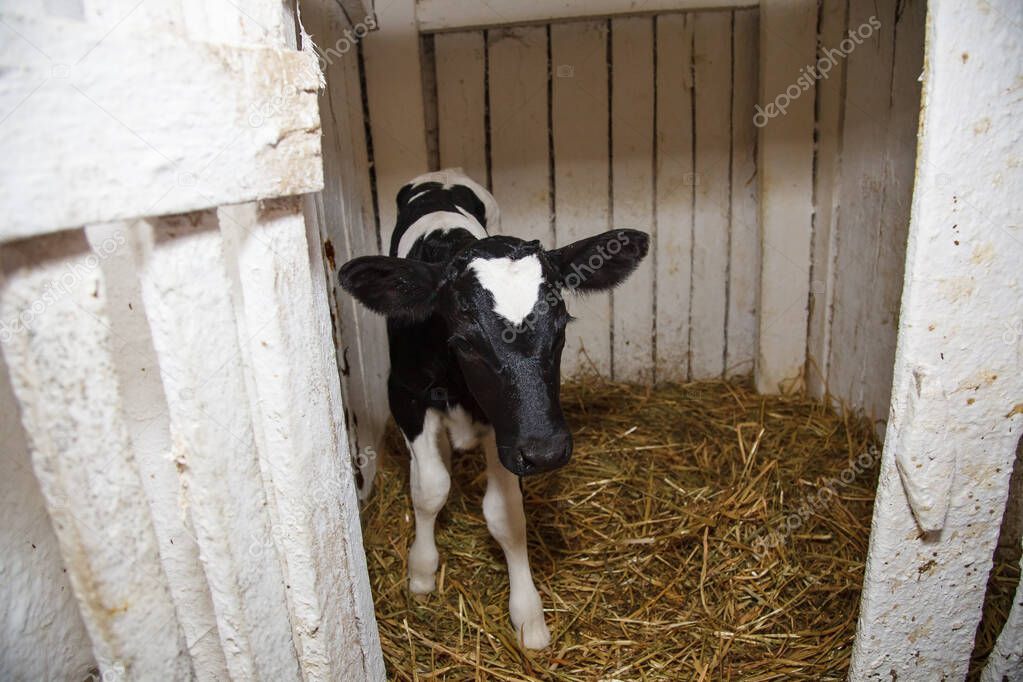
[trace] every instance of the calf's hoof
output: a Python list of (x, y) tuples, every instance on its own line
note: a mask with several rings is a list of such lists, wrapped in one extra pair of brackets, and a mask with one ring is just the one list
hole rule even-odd
[(410, 575), (409, 584), (410, 591), (416, 595), (425, 595), (434, 591), (436, 581), (435, 574), (431, 574), (427, 576), (418, 575)]
[(527, 619), (519, 628), (519, 637), (520, 641), (525, 648), (535, 650), (542, 649), (548, 646), (551, 638), (549, 630), (542, 615), (543, 614)]

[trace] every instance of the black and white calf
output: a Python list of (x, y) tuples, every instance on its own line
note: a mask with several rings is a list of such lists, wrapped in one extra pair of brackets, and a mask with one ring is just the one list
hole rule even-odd
[(614, 230), (553, 250), (510, 236), (487, 236), (498, 224), (498, 207), (490, 193), (455, 169), (418, 176), (397, 194), (398, 217), (388, 256), (363, 256), (346, 263), (339, 272), (342, 286), (370, 309), (386, 316), (390, 351), (389, 402), (395, 420), (406, 438), (411, 455), (411, 489), (417, 532), (409, 553), (410, 589), (417, 594), (433, 591), (439, 560), (433, 524), (448, 495), (451, 450), (467, 450), (481, 441), (487, 458), (487, 487), (482, 506), (489, 530), (505, 552), (510, 580), (510, 617), (526, 648), (546, 647), (550, 637), (528, 562), (524, 513), (518, 477), (552, 470), (569, 462), (573, 443), (560, 406), (560, 362), (569, 316), (561, 294), (566, 288), (581, 292), (606, 290), (625, 280), (647, 253), (648, 235), (634, 230)]

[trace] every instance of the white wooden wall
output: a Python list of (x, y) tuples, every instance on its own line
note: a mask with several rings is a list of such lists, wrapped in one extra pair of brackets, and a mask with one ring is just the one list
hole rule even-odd
[[(353, 241), (356, 253), (374, 253), (377, 238), (386, 246), (394, 219), (393, 196), (404, 181), (427, 167), (460, 166), (491, 189), (503, 207), (503, 230), (556, 245), (617, 225), (645, 229), (655, 236), (649, 261), (616, 293), (569, 300), (575, 315), (563, 361), (566, 376), (594, 370), (606, 376), (642, 382), (754, 374), (760, 391), (800, 390), (832, 398), (881, 422), (887, 418), (913, 167), (922, 55), (924, 0), (882, 3), (769, 0), (758, 8), (668, 13), (438, 32), (421, 36), (418, 31), (495, 23), (501, 18), (457, 12), (444, 0), (416, 3), (398, 1), (377, 8), (383, 32), (366, 37), (364, 48), (370, 160), (379, 221)], [(873, 16), (881, 26), (791, 104), (787, 113), (757, 129), (754, 110), (786, 90), (804, 70)], [(386, 359), (362, 355), (373, 385), (351, 387), (381, 405)], [(547, 11), (527, 3), (514, 10), (524, 17)], [(368, 330), (361, 344), (375, 350), (378, 328)], [(566, 15), (596, 11), (568, 5)], [(360, 436), (360, 443), (374, 443), (376, 431)]]
[[(742, 9), (579, 21), (432, 35), (435, 74), (436, 92), (391, 94), (398, 79), (389, 63), (401, 54), (371, 35), (366, 44), (366, 68), (381, 231), (385, 245), (393, 224), (393, 197), (402, 183), (424, 168), (408, 163), (413, 145), (398, 141), (417, 121), (399, 113), (420, 102), (436, 110), (438, 166), (460, 166), (490, 188), (502, 207), (502, 231), (556, 246), (615, 227), (639, 228), (653, 234), (652, 254), (636, 274), (615, 293), (570, 300), (569, 307), (579, 321), (571, 326), (563, 364), (566, 376), (591, 371), (619, 379), (645, 382), (749, 374), (754, 363), (759, 257), (753, 106), (757, 89), (758, 12)], [(414, 159), (426, 164), (425, 152)], [(384, 24), (388, 9), (380, 7)]]
[(315, 216), (319, 229), (329, 288), (329, 299), (338, 364), (345, 398), (345, 419), (360, 495), (369, 493), (382, 448), (381, 441), (389, 414), (386, 391), (388, 360), (384, 320), (356, 303), (337, 285), (337, 270), (345, 262), (355, 256), (380, 253), (380, 238), (373, 200), (358, 46), (350, 41), (338, 43), (338, 37), (353, 29), (345, 16), (325, 2), (303, 2), (303, 26), (316, 46), (325, 77), (325, 87), (320, 93), (320, 115), (327, 123), (323, 130), (324, 190), (312, 198), (309, 213)]
[(880, 26), (863, 44), (856, 47), (820, 85), (811, 294), (807, 360), (807, 386), (818, 397), (826, 393), (882, 423), (888, 416), (916, 156), (926, 3), (922, 0), (887, 0), (880, 2), (824, 2), (821, 10), (821, 49), (840, 45), (844, 37), (875, 18)]
[[(59, 609), (51, 567), (41, 560), (38, 583), (13, 575), (27, 591), (4, 605), (5, 617), (47, 604), (57, 614), (36, 642), (25, 636), (4, 644), (4, 670), (13, 679), (80, 676), (82, 662), (94, 660), (105, 679), (383, 679), (383, 670), (365, 564), (329, 316), (315, 195), (323, 186), (318, 101), (320, 73), (313, 52), (298, 52), (292, 4), (268, 0), (239, 7), (183, 0), (55, 4), (55, 15), (30, 2), (5, 5), (1, 18), (14, 37), (0, 45), (0, 101), (7, 116), (0, 127), (1, 190), (7, 219), (0, 231), (0, 341), (34, 474), (80, 620)], [(39, 557), (52, 556), (53, 543), (42, 533)], [(92, 651), (66, 651), (80, 641), (83, 627)], [(37, 534), (30, 507), (19, 527)]]

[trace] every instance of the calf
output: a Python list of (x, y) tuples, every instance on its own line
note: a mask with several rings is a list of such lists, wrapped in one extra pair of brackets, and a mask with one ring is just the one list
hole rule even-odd
[(562, 295), (565, 290), (585, 292), (607, 290), (622, 282), (647, 254), (648, 235), (634, 230), (614, 230), (549, 251), (538, 243), (509, 236), (487, 236), (498, 224), (498, 208), (491, 194), (455, 169), (418, 176), (397, 193), (397, 223), (391, 239), (389, 256), (364, 256), (348, 262), (340, 270), (340, 284), (369, 309), (386, 316), (391, 366), (388, 384), (389, 406), (411, 452), (410, 477), (416, 529), (408, 560), (411, 592), (422, 594), (433, 591), (439, 558), (434, 539), (434, 522), (448, 495), (451, 450), (467, 450), (481, 442), (486, 456), (487, 486), (482, 508), (489, 530), (505, 552), (510, 582), (510, 616), (524, 646), (535, 649), (547, 646), (550, 636), (528, 563), (524, 513), (518, 477), (560, 468), (570, 460), (573, 442), (560, 406), (560, 362), (569, 316)]

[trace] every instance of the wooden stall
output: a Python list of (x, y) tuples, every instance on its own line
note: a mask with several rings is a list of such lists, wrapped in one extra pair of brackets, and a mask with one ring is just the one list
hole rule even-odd
[[(385, 324), (338, 289), (337, 266), (355, 256), (380, 253), (391, 238), (397, 188), (424, 171), (459, 166), (494, 193), (502, 209), (501, 231), (556, 246), (617, 226), (651, 233), (651, 257), (625, 285), (609, 294), (568, 300), (579, 311), (565, 350), (564, 372), (643, 384), (747, 377), (761, 394), (802, 392), (870, 418), (884, 445), (850, 679), (965, 679), (1001, 526), (1021, 527), (1018, 483), (1010, 484), (1023, 420), (1023, 96), (1023, 6), (1013, 0), (648, 0), (386, 0), (255, 0), (242, 4), (189, 0), (16, 2), (0, 7), (0, 207), (0, 389), (5, 465), (6, 622), (0, 676), (7, 678), (200, 679), (383, 679), (385, 674), (362, 542), (358, 497), (370, 497), (387, 417)], [(981, 675), (986, 681), (1023, 677), (1021, 589)]]

